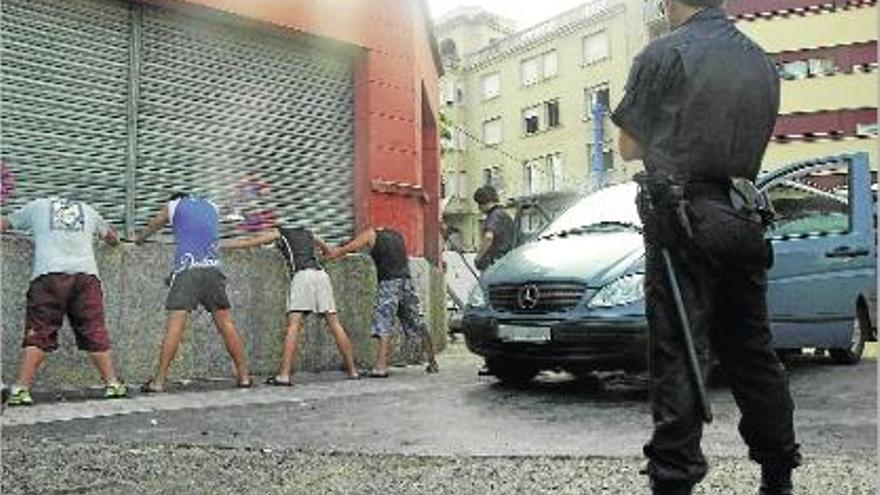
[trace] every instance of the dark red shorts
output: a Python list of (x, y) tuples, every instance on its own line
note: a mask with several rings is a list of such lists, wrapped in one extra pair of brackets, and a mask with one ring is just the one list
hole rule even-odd
[(46, 352), (52, 352), (58, 348), (58, 330), (62, 327), (64, 316), (68, 316), (79, 349), (90, 352), (104, 352), (110, 349), (109, 335), (104, 321), (103, 294), (100, 280), (95, 275), (51, 273), (41, 276), (31, 281), (27, 296), (27, 310), (25, 332), (23, 347), (35, 346)]

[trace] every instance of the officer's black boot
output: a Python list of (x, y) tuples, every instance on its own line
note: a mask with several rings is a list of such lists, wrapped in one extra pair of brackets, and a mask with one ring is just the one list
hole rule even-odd
[(793, 487), (791, 477), (792, 469), (771, 469), (762, 467), (762, 475), (761, 484), (758, 495), (792, 495), (793, 491)]
[(657, 480), (652, 480), (651, 483), (652, 495), (691, 495), (693, 486), (691, 483), (676, 482)]

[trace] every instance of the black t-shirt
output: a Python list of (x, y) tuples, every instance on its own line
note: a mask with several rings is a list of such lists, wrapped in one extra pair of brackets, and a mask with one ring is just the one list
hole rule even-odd
[(513, 220), (503, 207), (499, 206), (495, 206), (489, 212), (482, 224), (482, 232), (492, 232), (493, 236), (493, 241), (491, 245), (483, 255), (477, 259), (475, 263), (478, 269), (483, 270), (490, 266), (513, 248), (515, 229)]
[(378, 229), (376, 233), (375, 243), (370, 252), (377, 270), (377, 277), (379, 281), (406, 278), (410, 278), (410, 275), (407, 252), (404, 238), (399, 232), (391, 229)]
[(722, 181), (730, 177), (756, 178), (779, 111), (779, 77), (773, 62), (760, 47), (738, 30), (720, 8), (708, 8), (699, 12), (670, 34), (651, 43), (637, 56), (630, 72), (624, 97), (611, 116), (614, 123), (626, 131), (643, 145), (645, 166), (650, 171), (671, 175), (684, 182), (705, 182)]
[(300, 227), (291, 228), (279, 227), (280, 238), (276, 241), (276, 246), (280, 249), (286, 260), (291, 273), (307, 269), (323, 269), (315, 254), (315, 240), (314, 236), (310, 230)]

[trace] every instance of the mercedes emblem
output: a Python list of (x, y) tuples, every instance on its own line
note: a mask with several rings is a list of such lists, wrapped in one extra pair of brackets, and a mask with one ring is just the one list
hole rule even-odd
[(538, 304), (540, 296), (540, 292), (537, 286), (533, 284), (530, 284), (523, 286), (518, 295), (518, 303), (520, 308), (524, 310), (531, 310), (536, 308)]

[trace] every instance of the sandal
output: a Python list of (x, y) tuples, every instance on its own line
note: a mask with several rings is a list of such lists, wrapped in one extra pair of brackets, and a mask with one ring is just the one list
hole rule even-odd
[(357, 373), (353, 373), (355, 374), (347, 374), (346, 377), (347, 380), (358, 380), (361, 378), (361, 374)]
[(388, 378), (390, 374), (386, 371), (384, 372), (380, 372), (376, 370), (370, 370), (367, 376), (370, 378)]
[(275, 376), (271, 376), (265, 380), (265, 384), (273, 386), (281, 386), (290, 387), (294, 384), (290, 381), (286, 381), (280, 380)]
[(249, 379), (248, 381), (244, 382), (240, 382), (236, 383), (236, 388), (242, 389), (246, 389), (251, 388), (255, 385), (253, 379)]
[(139, 389), (141, 393), (146, 394), (157, 394), (166, 392), (164, 388), (156, 387), (152, 379), (148, 381), (141, 385), (140, 389)]
[(432, 361), (425, 367), (425, 372), (429, 374), (439, 373), (439, 366), (437, 362), (436, 361)]

